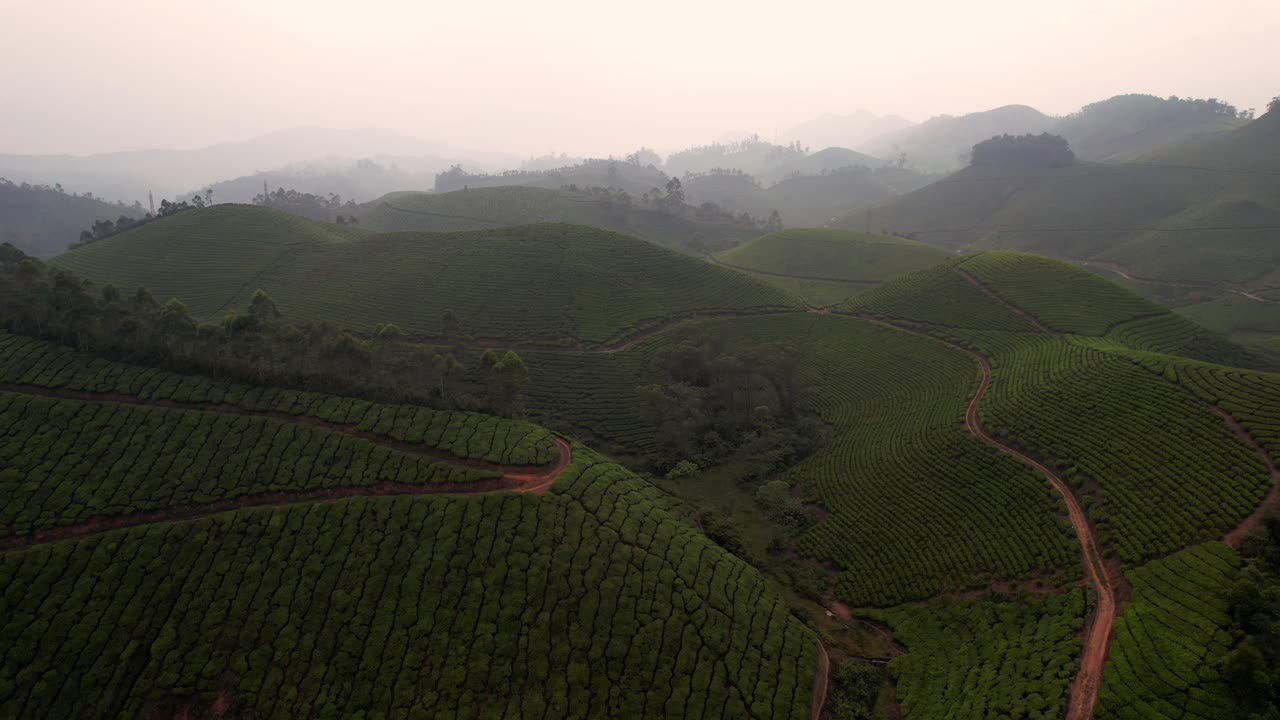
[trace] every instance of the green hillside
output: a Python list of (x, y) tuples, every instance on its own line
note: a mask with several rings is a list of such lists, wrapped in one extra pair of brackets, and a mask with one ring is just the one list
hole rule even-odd
[[(476, 467), (430, 454), (451, 433), (435, 413), (315, 394), (279, 393), (272, 400), (212, 381), (95, 360), (32, 340), (2, 337), (0, 372), (10, 384), (0, 394), (0, 482), (8, 487), (0, 560), (4, 684), (0, 686), (0, 712), (7, 717), (132, 717), (210, 712), (294, 719), (302, 706), (317, 715), (469, 713), (480, 705), (509, 713), (628, 717), (695, 713), (700, 717), (808, 718), (817, 664), (816, 640), (753, 569), (714, 545), (683, 519), (681, 506), (639, 478), (579, 446), (555, 467), (550, 491), (515, 492), (525, 480), (506, 466)], [(468, 443), (475, 457), (496, 457), (530, 425), (489, 418), (498, 427)], [(265, 401), (271, 407), (310, 408), (334, 425), (257, 412)], [(102, 392), (103, 377), (114, 377), (116, 391)], [(357, 437), (348, 422), (370, 431)], [(608, 657), (608, 670), (589, 669)]]
[(145, 285), (157, 298), (178, 297), (198, 319), (220, 320), (228, 309), (245, 307), (256, 288), (265, 290), (290, 320), (324, 322), (366, 333), (380, 323), (393, 323), (414, 337), (441, 337), (445, 312), (452, 310), (466, 333), (474, 337), (543, 344), (604, 343), (674, 316), (723, 311), (753, 311), (796, 305), (796, 299), (766, 283), (617, 233), (582, 226), (550, 224), (447, 233), (357, 233), (260, 208), (219, 205), (209, 210), (186, 212), (60, 256), (52, 262), (102, 284), (111, 283), (126, 290)]
[(1185, 283), (1250, 290), (1276, 282), (1274, 244), (1270, 242), (1280, 210), (1280, 112), (1273, 111), (1237, 129), (1148, 155), (1140, 162), (1104, 165), (1079, 162), (1062, 168), (971, 167), (931, 185), (867, 211), (851, 213), (837, 224), (845, 227), (894, 232), (936, 244), (965, 249), (1014, 249), (1085, 261), (1111, 263), (1129, 275), (1158, 283)]
[(831, 305), (861, 290), (894, 276), (938, 263), (950, 257), (950, 253), (935, 246), (900, 238), (834, 229), (795, 229), (760, 237), (714, 257), (717, 263), (756, 274), (801, 296), (814, 305)]
[(511, 185), (498, 187), (476, 188), (443, 193), (397, 192), (382, 197), (359, 217), (362, 227), (378, 231), (447, 231), (488, 229), (502, 226), (549, 222), (587, 225), (611, 230), (691, 253), (714, 252), (759, 235), (756, 225), (730, 217), (678, 213), (642, 206), (639, 199), (623, 199), (617, 195), (570, 190)]

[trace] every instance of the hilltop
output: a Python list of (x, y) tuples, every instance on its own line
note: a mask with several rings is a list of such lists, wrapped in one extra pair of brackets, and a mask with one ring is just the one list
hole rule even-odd
[(802, 296), (812, 305), (829, 305), (896, 275), (924, 268), (945, 261), (951, 254), (938, 247), (902, 238), (836, 229), (791, 229), (761, 237), (715, 256), (716, 263), (756, 274)]
[(1149, 95), (1132, 94), (1118, 96), (1085, 106), (1079, 112), (1058, 120), (1051, 131), (1066, 138), (1077, 155), (1086, 160), (1101, 162), (1128, 162), (1169, 146), (1183, 144), (1241, 127), (1249, 121), (1236, 116), (1234, 109), (1220, 103), (1176, 98), (1161, 98)]
[(642, 198), (599, 190), (547, 188), (514, 185), (507, 186), (472, 188), (443, 193), (397, 192), (382, 196), (359, 215), (361, 227), (380, 231), (442, 231), (482, 229), (521, 224), (555, 222), (594, 226), (641, 238), (659, 245), (697, 254), (717, 251), (759, 235), (761, 230), (757, 224), (732, 215), (702, 211), (684, 206), (678, 207), (644, 203)]
[(475, 231), (375, 233), (309, 221), (268, 209), (246, 206), (219, 206), (185, 212), (65, 254), (52, 262), (102, 284), (111, 283), (127, 290), (145, 285), (157, 298), (177, 297), (198, 318), (217, 320), (229, 309), (246, 305), (255, 289), (264, 289), (287, 316), (296, 321), (328, 322), (354, 331), (371, 332), (378, 323), (394, 323), (413, 337), (441, 337), (445, 312), (453, 311), (465, 332), (473, 337), (542, 344), (605, 343), (674, 316), (723, 311), (749, 311), (796, 305), (796, 299), (765, 283), (625, 235), (595, 228), (562, 224), (528, 225)]
[(1052, 126), (1054, 119), (1026, 105), (1010, 105), (959, 116), (942, 115), (869, 141), (862, 149), (872, 154), (890, 158), (904, 152), (907, 166), (928, 172), (945, 172), (964, 165), (972, 146), (976, 143), (996, 135), (1034, 133), (1043, 132)]

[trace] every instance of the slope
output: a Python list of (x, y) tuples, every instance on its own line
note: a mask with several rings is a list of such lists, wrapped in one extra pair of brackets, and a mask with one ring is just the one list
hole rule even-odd
[(905, 152), (907, 165), (928, 172), (946, 172), (965, 165), (973, 144), (997, 135), (1045, 132), (1053, 123), (1053, 119), (1028, 106), (1020, 105), (1009, 105), (986, 111), (972, 113), (961, 116), (938, 116), (921, 123), (877, 138), (866, 143), (860, 149), (873, 155), (892, 157)]
[(803, 297), (812, 305), (831, 305), (854, 293), (894, 276), (941, 262), (951, 255), (935, 246), (900, 238), (834, 229), (795, 229), (760, 237), (714, 257), (716, 263), (757, 274)]
[(251, 206), (219, 205), (202, 210), (181, 212), (56, 257), (50, 263), (75, 272), (100, 284), (113, 284), (127, 293), (144, 286), (162, 301), (174, 296), (182, 300), (194, 316), (218, 320), (223, 312), (253, 292), (253, 280), (273, 264), (311, 248), (320, 248), (344, 243), (354, 237), (354, 232), (273, 210)]
[(641, 238), (660, 245), (693, 253), (715, 252), (756, 236), (758, 231), (755, 225), (743, 223), (737, 218), (705, 215), (691, 217), (643, 205), (619, 195), (566, 189), (555, 189), (510, 185), (461, 190), (445, 193), (396, 192), (382, 197), (360, 216), (361, 226), (380, 231), (446, 231), (485, 229), (503, 226), (544, 222), (555, 222), (594, 226)]
[(792, 296), (763, 282), (635, 239), (604, 230), (572, 225), (532, 225), (467, 232), (361, 234), (259, 208), (221, 205), (209, 210), (182, 213), (61, 256), (53, 262), (100, 283), (113, 283), (123, 288), (146, 286), (159, 298), (178, 297), (197, 318), (218, 320), (229, 307), (243, 307), (257, 288), (267, 291), (290, 320), (324, 322), (366, 333), (380, 323), (394, 323), (413, 337), (441, 337), (445, 311), (453, 311), (467, 335), (512, 343), (563, 345), (606, 342), (675, 316), (728, 311), (756, 311), (796, 305)]
[[(684, 520), (682, 507), (646, 482), (584, 448), (557, 441), (560, 458), (546, 494), (498, 492), (486, 468), (430, 455), (456, 420), (472, 432), (467, 454), (489, 457), (529, 425), (460, 413), (442, 425), (439, 414), (314, 394), (225, 387), (211, 381), (96, 360), (26, 339), (4, 338), (0, 372), (32, 383), (0, 393), (0, 453), (6, 461), (0, 480), (11, 486), (4, 531), (31, 536), (32, 543), (0, 546), (0, 631), (7, 640), (0, 652), (0, 713), (7, 717), (127, 717), (213, 714), (262, 717), (465, 714), (479, 707), (509, 714), (633, 718), (692, 713), (705, 717), (808, 718), (819, 656), (813, 633), (794, 618), (756, 571), (717, 547)], [(125, 387), (140, 381), (159, 392), (126, 404), (117, 393), (52, 398), (46, 394), (110, 377)], [(221, 392), (218, 405), (166, 404), (163, 388)], [(310, 412), (343, 414), (369, 431), (365, 438), (313, 421)], [(78, 523), (61, 541), (33, 533), (22, 512), (43, 524)], [(244, 415), (257, 401), (288, 409), (273, 418)], [(47, 475), (56, 486), (29, 482)]]

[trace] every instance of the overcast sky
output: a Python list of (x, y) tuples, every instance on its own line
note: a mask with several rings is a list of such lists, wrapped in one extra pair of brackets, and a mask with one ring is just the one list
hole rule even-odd
[(79, 153), (158, 147), (191, 148), (295, 126), (383, 127), (460, 147), (518, 152), (622, 153), (643, 143), (666, 150), (744, 130), (767, 136), (818, 114), (866, 109), (916, 120), (1022, 102), (1056, 115), (1125, 91), (1212, 97), (1261, 110), (1280, 87), (1280, 0), (890, 0), (872, 3), (855, 0), (767, 2), (700, 0), (613, 2), (601, 0), (204, 0), (0, 0), (0, 152)]

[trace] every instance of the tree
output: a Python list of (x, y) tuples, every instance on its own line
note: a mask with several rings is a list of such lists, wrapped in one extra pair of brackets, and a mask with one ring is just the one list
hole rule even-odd
[(1029, 169), (1038, 168), (1070, 166), (1074, 161), (1074, 155), (1065, 138), (1047, 133), (1036, 135), (1029, 134), (1017, 136), (1005, 135), (993, 137), (973, 146), (971, 165), (976, 166)]
[(765, 232), (770, 233), (780, 232), (783, 228), (783, 224), (779, 213), (775, 208), (771, 213), (764, 226)]
[(456, 342), (460, 340), (462, 334), (460, 322), (454, 313), (450, 310), (445, 310), (442, 321), (442, 335), (445, 340), (452, 342)]
[(439, 379), (441, 400), (447, 399), (448, 385), (448, 381), (461, 373), (463, 367), (457, 360), (452, 353), (446, 353), (444, 354), (436, 355), (434, 361), (434, 371)]
[(508, 350), (492, 368), (490, 387), (490, 398), (495, 407), (505, 416), (512, 417), (519, 413), (522, 408), (524, 391), (528, 380), (528, 370), (522, 358), (514, 351)]
[(685, 196), (681, 182), (678, 178), (673, 177), (666, 183), (666, 195), (663, 203), (676, 208), (685, 204)]
[(264, 290), (258, 288), (252, 296), (249, 308), (249, 314), (261, 323), (265, 323), (279, 318), (280, 314), (276, 305)]
[(1272, 112), (1280, 110), (1280, 95), (1279, 95), (1272, 98), (1268, 105), (1268, 112)]

